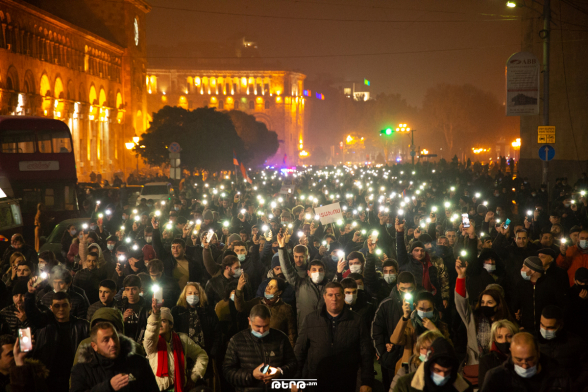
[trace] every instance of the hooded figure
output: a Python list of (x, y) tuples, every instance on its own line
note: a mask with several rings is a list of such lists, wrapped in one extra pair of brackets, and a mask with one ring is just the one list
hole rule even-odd
[[(467, 264), (467, 272), (466, 287), (471, 306), (474, 306), (478, 299), (480, 293), (486, 289), (488, 285), (496, 283), (502, 287), (506, 296), (507, 304), (511, 298), (509, 297), (510, 282), (507, 276), (506, 268), (502, 259), (493, 249), (484, 249), (478, 258)], [(486, 260), (492, 260), (488, 263), (485, 263)]]

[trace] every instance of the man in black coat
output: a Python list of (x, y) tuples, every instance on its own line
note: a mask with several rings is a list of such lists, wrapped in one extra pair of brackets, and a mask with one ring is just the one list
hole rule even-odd
[(328, 282), (323, 295), (325, 304), (319, 309), (307, 315), (302, 325), (295, 347), (295, 353), (298, 361), (299, 369), (303, 369), (302, 379), (317, 379), (317, 391), (355, 392), (358, 372), (361, 368), (359, 392), (370, 392), (374, 384), (373, 363), (374, 354), (367, 327), (359, 315), (345, 307), (343, 286), (336, 282)]
[(101, 391), (117, 391), (122, 390), (132, 392), (155, 392), (160, 391), (148, 360), (134, 352), (132, 342), (123, 335), (119, 335), (113, 325), (108, 322), (99, 322), (92, 328), (91, 335), (92, 340), (91, 345), (82, 349), (78, 362), (71, 370), (71, 385), (70, 392)]
[(573, 332), (568, 331), (564, 323), (564, 314), (562, 309), (556, 306), (551, 305), (545, 307), (542, 312), (540, 322), (540, 332), (537, 337), (541, 354), (544, 354), (557, 361), (560, 366), (566, 369), (575, 385), (581, 390), (581, 387), (588, 385), (588, 347), (585, 341)]
[(49, 311), (41, 311), (35, 304), (35, 293), (37, 288), (33, 286), (37, 279), (36, 277), (28, 281), (28, 292), (25, 298), (25, 312), (31, 326), (36, 329), (35, 336), (36, 337), (32, 357), (39, 360), (49, 369), (50, 374), (47, 380), (48, 390), (57, 392), (67, 390), (69, 385), (68, 381), (74, 360), (76, 350), (80, 342), (89, 336), (89, 322), (78, 318), (71, 314), (71, 305), (68, 294), (64, 292), (58, 292), (53, 295)]
[[(265, 305), (259, 304), (252, 308), (249, 317), (250, 329), (244, 330), (231, 337), (223, 365), (223, 373), (226, 380), (234, 387), (237, 392), (245, 391), (250, 392), (261, 392), (270, 389), (268, 384), (271, 380), (290, 379), (296, 375), (297, 369), (297, 362), (288, 337), (281, 331), (270, 328), (271, 312)], [(266, 372), (262, 372), (266, 365), (270, 365)]]
[(574, 390), (569, 376), (565, 369), (561, 367), (551, 358), (541, 355), (537, 343), (531, 334), (523, 331), (514, 336), (510, 346), (511, 356), (503, 365), (490, 370), (486, 375), (481, 392), (512, 391), (528, 392), (543, 391), (553, 391), (570, 392)]
[(95, 303), (99, 298), (99, 294), (98, 292), (100, 280), (98, 276), (97, 269), (98, 259), (99, 255), (95, 252), (90, 252), (86, 254), (86, 259), (83, 263), (83, 269), (77, 272), (73, 280), (74, 285), (84, 290), (88, 299), (90, 304)]
[(396, 373), (395, 367), (398, 360), (401, 358), (404, 346), (392, 346), (390, 339), (399, 321), (403, 316), (403, 296), (407, 294), (415, 295), (416, 285), (414, 277), (410, 272), (405, 271), (400, 273), (397, 279), (397, 283), (387, 298), (382, 301), (376, 311), (371, 327), (371, 339), (381, 366), (384, 385), (390, 385)]
[[(52, 284), (53, 290), (49, 291), (41, 298), (41, 302), (47, 307), (51, 306), (54, 294), (61, 292), (68, 294), (71, 307), (71, 313), (78, 318), (83, 319), (85, 318), (90, 304), (83, 289), (73, 286), (73, 278), (68, 270), (56, 268), (52, 274)], [(84, 293), (83, 295), (79, 293)]]

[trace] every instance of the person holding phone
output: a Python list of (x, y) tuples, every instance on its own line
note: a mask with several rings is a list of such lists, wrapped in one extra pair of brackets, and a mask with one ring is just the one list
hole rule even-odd
[(249, 314), (249, 328), (234, 335), (230, 340), (223, 364), (223, 373), (225, 378), (237, 392), (248, 391), (260, 391), (269, 390), (269, 383), (274, 379), (287, 379), (292, 378), (296, 375), (298, 367), (294, 351), (286, 335), (282, 332), (270, 327), (272, 315), (270, 309), (262, 304), (254, 305)]

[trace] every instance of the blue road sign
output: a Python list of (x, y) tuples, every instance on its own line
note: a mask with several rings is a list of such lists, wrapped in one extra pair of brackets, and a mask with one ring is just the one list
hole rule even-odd
[(180, 151), (180, 147), (179, 143), (175, 142), (172, 142), (169, 146), (168, 148), (169, 152), (174, 153), (179, 153)]
[(540, 159), (545, 161), (549, 161), (553, 159), (555, 155), (555, 150), (552, 146), (548, 145), (544, 145), (539, 148), (539, 155)]

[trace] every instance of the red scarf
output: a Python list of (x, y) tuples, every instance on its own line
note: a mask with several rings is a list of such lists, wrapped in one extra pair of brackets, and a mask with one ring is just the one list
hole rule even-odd
[[(183, 392), (184, 372), (184, 356), (182, 344), (179, 335), (172, 331), (172, 348), (174, 356), (175, 378), (175, 382), (174, 384), (176, 392)], [(160, 335), (157, 343), (158, 359), (158, 363), (156, 375), (158, 377), (169, 377), (169, 367), (168, 360), (167, 343), (164, 338)]]

